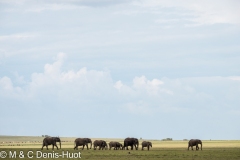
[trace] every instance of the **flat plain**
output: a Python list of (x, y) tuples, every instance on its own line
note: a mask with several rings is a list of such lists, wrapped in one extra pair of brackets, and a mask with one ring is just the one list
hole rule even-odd
[[(124, 159), (132, 160), (141, 159), (143, 160), (148, 159), (152, 160), (156, 159), (169, 160), (230, 160), (240, 160), (240, 140), (203, 140), (203, 150), (195, 151), (187, 150), (188, 141), (175, 140), (171, 141), (153, 140), (147, 140), (152, 142), (153, 146), (148, 152), (145, 148), (142, 152), (141, 147), (141, 142), (144, 140), (140, 140), (139, 150), (95, 150), (91, 149), (87, 150), (81, 150), (80, 146), (78, 150), (73, 150), (74, 143), (75, 137), (62, 137), (62, 148), (58, 150), (55, 148), (53, 152), (52, 147), (53, 146), (49, 146), (49, 151), (45, 148), (41, 151), (43, 137), (17, 136), (0, 136), (0, 151), (4, 151), (7, 153), (11, 152), (16, 151), (16, 159), (19, 159), (20, 152), (24, 153), (24, 159), (29, 159), (33, 160), (38, 159), (74, 159), (65, 156), (64, 158), (49, 157), (47, 158), (42, 157), (37, 159), (37, 152), (40, 151), (43, 153), (57, 153), (60, 155), (63, 153), (81, 153), (81, 159), (86, 159), (95, 160), (100, 159), (104, 160), (119, 159), (119, 160)], [(103, 138), (92, 138), (92, 142), (97, 139), (102, 139), (108, 142), (113, 141), (118, 141), (122, 143), (124, 139), (116, 138), (117, 139)], [(34, 158), (28, 158), (27, 153), (32, 150), (31, 155)], [(14, 159), (8, 156), (4, 159)]]

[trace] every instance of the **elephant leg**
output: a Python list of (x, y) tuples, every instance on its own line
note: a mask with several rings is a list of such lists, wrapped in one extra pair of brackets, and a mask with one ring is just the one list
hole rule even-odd
[(83, 145), (82, 150), (84, 149), (85, 145)]
[(133, 145), (135, 146), (135, 150), (139, 150), (138, 149), (137, 145)]
[(45, 145), (43, 143), (41, 150), (43, 150), (43, 148)]
[(196, 146), (196, 150), (199, 150), (198, 143)]
[(58, 151), (58, 147), (56, 143), (55, 145)]
[(148, 148), (148, 152), (149, 150), (149, 145), (147, 146)]
[(76, 149), (77, 151), (77, 144), (74, 148), (74, 151)]

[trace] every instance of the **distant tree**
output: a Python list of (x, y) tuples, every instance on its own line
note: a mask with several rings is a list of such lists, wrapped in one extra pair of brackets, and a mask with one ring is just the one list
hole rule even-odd
[(162, 141), (172, 141), (172, 138), (164, 138), (166, 139), (162, 139)]

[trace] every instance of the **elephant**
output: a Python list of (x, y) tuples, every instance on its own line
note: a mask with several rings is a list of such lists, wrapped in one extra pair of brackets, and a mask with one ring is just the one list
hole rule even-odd
[(126, 149), (124, 148), (126, 147), (128, 151), (128, 146), (131, 146), (131, 150), (133, 150), (133, 145), (137, 151), (138, 149), (139, 142), (137, 138), (126, 138), (124, 141), (124, 145), (123, 145), (122, 149)]
[(152, 143), (148, 141), (143, 141), (142, 144), (142, 150), (144, 150), (144, 147), (147, 147), (149, 151), (149, 147), (152, 147)]
[(115, 142), (111, 141), (109, 144), (109, 149), (110, 151), (113, 146), (114, 148), (114, 150), (122, 149), (122, 145), (123, 146), (121, 143), (117, 142)]
[(123, 145), (120, 143), (118, 142), (117, 141), (116, 146), (117, 151), (118, 149), (122, 149)]
[(76, 140), (75, 138), (74, 145), (75, 143), (74, 151), (76, 149), (77, 151), (78, 147), (79, 146), (83, 146), (82, 151), (84, 148), (86, 144), (87, 148), (88, 151), (88, 140), (85, 138), (77, 138)]
[(92, 140), (89, 138), (83, 138), (88, 142), (86, 143), (90, 143), (91, 144), (90, 149), (92, 148)]
[(61, 148), (61, 141), (59, 137), (47, 137), (45, 138), (44, 138), (42, 146), (42, 149), (40, 150), (43, 150), (43, 148), (45, 145), (48, 151), (48, 145), (52, 145), (52, 148), (53, 150), (55, 145), (58, 150), (58, 147), (56, 143), (57, 142), (59, 142), (60, 146), (60, 150)]
[(196, 146), (196, 150), (199, 150), (198, 144), (200, 144), (201, 145), (201, 149), (202, 151), (202, 141), (198, 139), (191, 139), (188, 143), (188, 151), (190, 146), (191, 147), (193, 151), (193, 146)]
[(100, 151), (101, 148), (103, 151), (104, 147), (106, 150), (108, 146), (107, 145), (106, 141), (102, 140), (96, 140), (92, 143), (94, 144), (94, 149), (95, 151), (98, 146)]

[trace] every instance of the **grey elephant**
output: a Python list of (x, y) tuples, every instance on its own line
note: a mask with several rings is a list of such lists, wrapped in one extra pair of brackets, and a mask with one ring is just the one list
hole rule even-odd
[(193, 146), (196, 146), (196, 150), (199, 150), (198, 144), (200, 144), (201, 145), (201, 149), (202, 151), (202, 141), (198, 139), (191, 139), (188, 143), (188, 151), (190, 146), (191, 147), (193, 151)]
[(122, 145), (123, 146), (121, 143), (112, 141), (109, 143), (109, 149), (110, 151), (113, 146), (114, 148), (114, 150), (122, 149)]
[(91, 144), (90, 149), (92, 148), (92, 140), (89, 138), (83, 138), (88, 142), (86, 143), (90, 143)]
[(152, 143), (148, 141), (143, 141), (142, 144), (142, 150), (144, 150), (144, 147), (147, 147), (149, 151), (149, 147), (152, 147)]
[(118, 142), (117, 141), (116, 146), (117, 151), (118, 149), (122, 149), (123, 145), (120, 143)]
[(131, 150), (133, 150), (133, 145), (137, 151), (138, 149), (139, 142), (137, 138), (127, 138), (124, 140), (124, 144), (122, 148), (123, 149), (127, 148), (128, 151), (128, 146), (131, 146)]
[(95, 151), (98, 146), (100, 151), (101, 148), (103, 151), (104, 147), (106, 150), (108, 146), (107, 145), (106, 141), (102, 140), (96, 140), (93, 142), (94, 148)]
[(52, 145), (52, 148), (53, 150), (55, 145), (58, 150), (58, 147), (56, 143), (57, 142), (59, 142), (60, 146), (60, 150), (61, 148), (61, 141), (59, 137), (47, 137), (43, 139), (43, 142), (41, 150), (43, 150), (43, 148), (45, 145), (48, 151), (48, 145)]
[(78, 147), (79, 146), (83, 146), (82, 149), (83, 150), (86, 144), (87, 148), (88, 151), (88, 140), (84, 138), (77, 138), (76, 140), (75, 138), (74, 145), (75, 143), (74, 151), (76, 149), (77, 151)]

